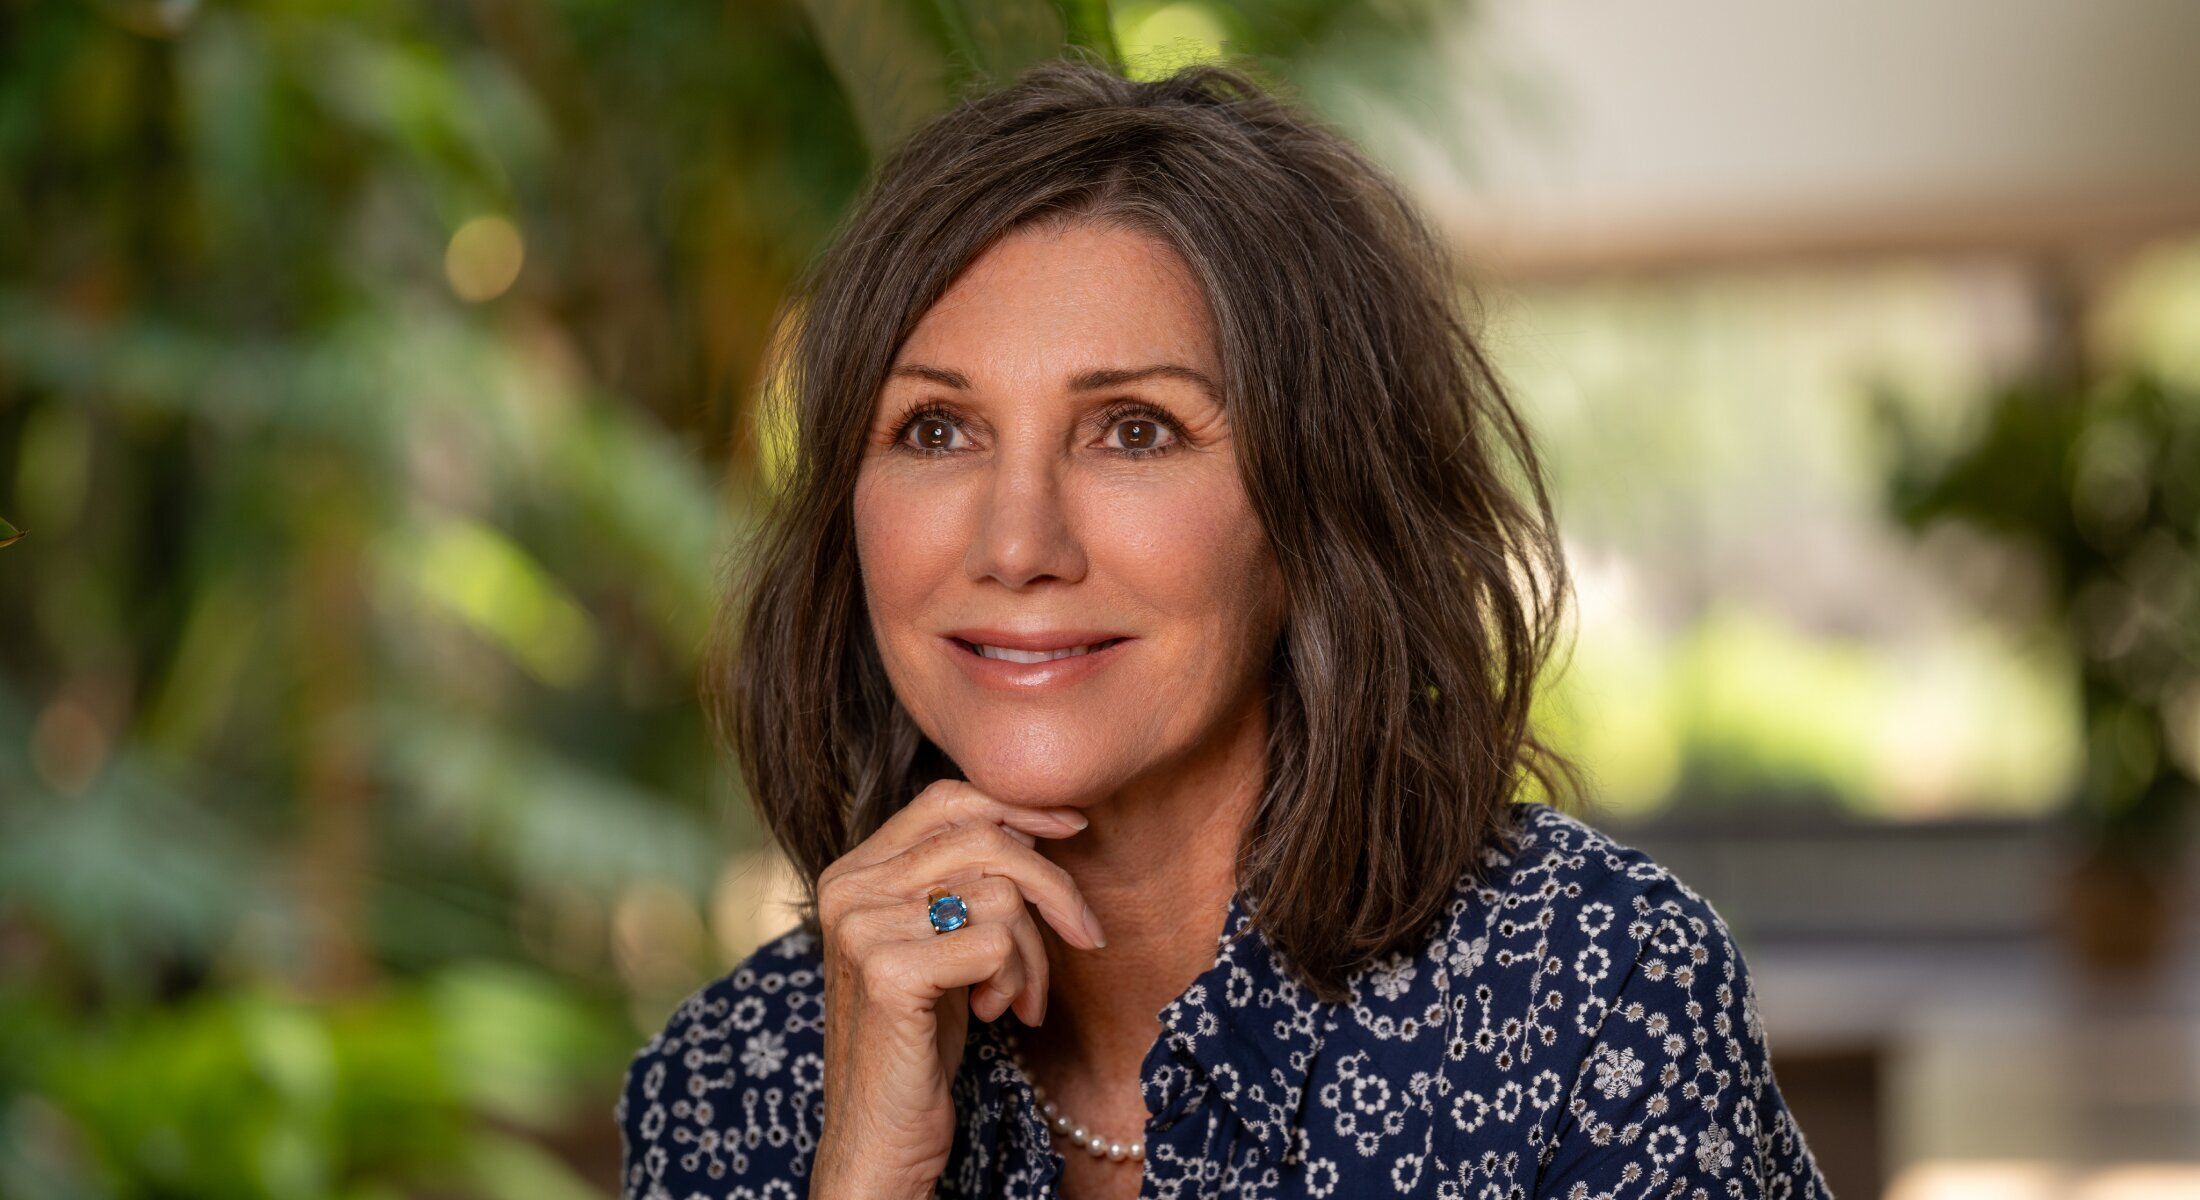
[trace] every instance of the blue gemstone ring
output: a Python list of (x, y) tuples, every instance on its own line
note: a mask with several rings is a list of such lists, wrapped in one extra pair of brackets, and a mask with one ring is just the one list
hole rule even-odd
[(966, 925), (969, 919), (968, 907), (961, 897), (947, 892), (944, 888), (934, 887), (928, 892), (928, 918), (936, 935), (951, 932)]

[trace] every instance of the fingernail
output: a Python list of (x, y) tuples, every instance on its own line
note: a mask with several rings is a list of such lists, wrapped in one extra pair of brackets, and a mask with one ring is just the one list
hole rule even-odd
[(1082, 912), (1085, 925), (1096, 947), (1104, 947), (1106, 943), (1105, 935), (1093, 910), (1087, 905)]
[(1090, 819), (1077, 810), (1057, 810), (1056, 816), (1059, 820), (1077, 830), (1082, 830), (1088, 827), (1090, 823)]

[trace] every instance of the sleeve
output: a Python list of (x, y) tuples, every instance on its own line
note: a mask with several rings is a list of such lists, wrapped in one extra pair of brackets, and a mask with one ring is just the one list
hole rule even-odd
[(814, 1024), (792, 1002), (796, 989), (735, 986), (758, 979), (758, 969), (746, 966), (732, 977), (719, 979), (683, 1000), (664, 1025), (630, 1060), (614, 1110), (622, 1147), (618, 1194), (625, 1200), (686, 1200), (694, 1196), (796, 1200), (807, 1191), (806, 1175), (821, 1113), (822, 1057), (814, 1043)]
[(721, 1135), (715, 1129), (715, 1105), (707, 1098), (711, 1082), (735, 1086), (730, 1059), (715, 1048), (722, 1042), (711, 1031), (712, 987), (707, 987), (683, 1000), (660, 1030), (630, 1059), (616, 1110), (622, 1140), (621, 1196), (626, 1200), (650, 1200), (688, 1196), (717, 1173), (722, 1179), (727, 1164), (714, 1158)]
[(1616, 961), (1633, 960), (1599, 1023), (1571, 1087), (1535, 1195), (1553, 1200), (1831, 1200), (1829, 1189), (1776, 1085), (1746, 963), (1728, 928), (1708, 902), (1668, 876), (1634, 897), (1628, 924), (1607, 934)]

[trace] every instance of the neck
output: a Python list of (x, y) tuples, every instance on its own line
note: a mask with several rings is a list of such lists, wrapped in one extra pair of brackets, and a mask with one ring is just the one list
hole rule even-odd
[(1108, 944), (1097, 951), (1070, 947), (1041, 921), (1049, 959), (1050, 983), (1046, 1013), (1040, 1028), (1014, 1030), (1028, 1060), (1065, 1095), (1120, 1088), (1122, 1079), (1135, 1080), (1144, 1056), (1159, 1033), (1158, 1013), (1212, 964), (1236, 881), (1235, 856), (1266, 776), (1266, 696), (1257, 696), (1197, 753), (1084, 809), (1092, 824), (1073, 839), (1041, 840), (1038, 848), (1065, 869), (1101, 918)]

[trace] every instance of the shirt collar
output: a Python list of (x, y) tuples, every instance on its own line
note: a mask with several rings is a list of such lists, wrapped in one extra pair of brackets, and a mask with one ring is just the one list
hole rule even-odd
[[(1213, 962), (1158, 1014), (1163, 1029), (1141, 1066), (1141, 1088), (1151, 1112), (1166, 1117), (1194, 1107), (1211, 1091), (1275, 1161), (1290, 1163), (1303, 1153), (1304, 1139), (1298, 1132), (1307, 1082), (1328, 1031), (1333, 1028), (1336, 1006), (1322, 1001), (1302, 985), (1263, 938), (1241, 896), (1233, 895)], [(1048, 1144), (1047, 1124), (1007, 1060), (1006, 1039), (998, 1021), (973, 1025), (995, 1086), (1006, 1089), (1006, 1118), (1021, 1129), (1020, 1142), (1039, 1155)]]
[(1334, 1008), (1306, 989), (1262, 935), (1241, 895), (1233, 895), (1213, 963), (1161, 1011), (1162, 1034), (1148, 1055), (1141, 1076), (1150, 1106), (1158, 1113), (1196, 1101), (1202, 1088), (1210, 1088), (1277, 1161), (1292, 1162), (1304, 1143), (1296, 1134), (1309, 1075), (1335, 1017)]

